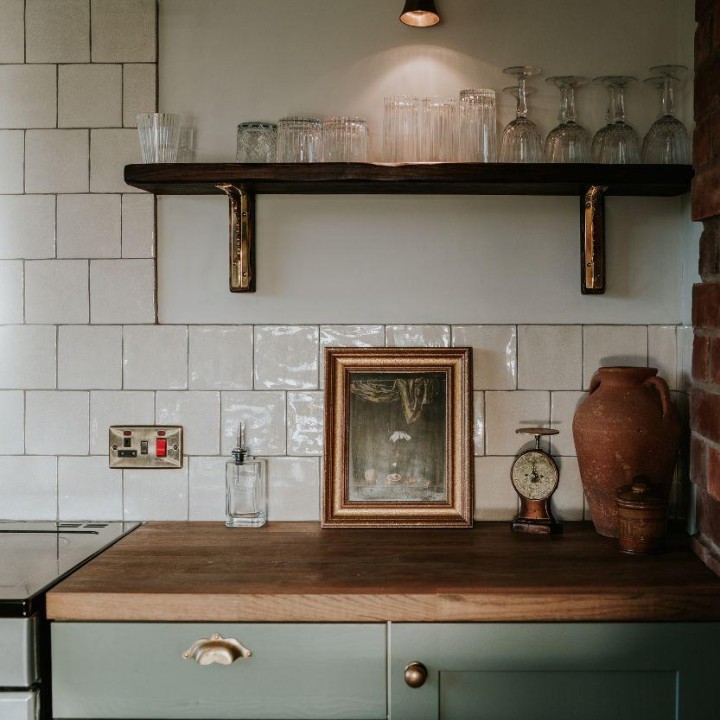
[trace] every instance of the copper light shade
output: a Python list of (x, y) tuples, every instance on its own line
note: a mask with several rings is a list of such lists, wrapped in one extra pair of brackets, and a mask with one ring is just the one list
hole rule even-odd
[(416, 27), (429, 27), (435, 25), (440, 21), (440, 17), (436, 9), (434, 0), (406, 0), (404, 8), (400, 18), (401, 22), (409, 26)]

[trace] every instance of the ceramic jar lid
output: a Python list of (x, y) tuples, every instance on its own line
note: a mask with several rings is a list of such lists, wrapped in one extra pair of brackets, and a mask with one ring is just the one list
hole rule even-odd
[(621, 487), (617, 493), (617, 502), (620, 507), (641, 509), (646, 507), (647, 509), (654, 508), (659, 509), (667, 504), (666, 500), (658, 496), (653, 488), (643, 478), (636, 478), (631, 484)]

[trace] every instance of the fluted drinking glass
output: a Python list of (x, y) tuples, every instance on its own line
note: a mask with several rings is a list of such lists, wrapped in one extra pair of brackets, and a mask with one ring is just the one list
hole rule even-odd
[(542, 138), (538, 127), (527, 117), (528, 113), (527, 97), (534, 93), (534, 89), (526, 85), (527, 78), (538, 75), (542, 72), (540, 68), (529, 66), (511, 66), (502, 71), (517, 78), (517, 86), (504, 88), (504, 92), (512, 95), (517, 99), (516, 118), (507, 125), (503, 133), (500, 156), (500, 162), (517, 163), (533, 163), (542, 162), (543, 158)]
[(496, 162), (497, 152), (496, 92), (491, 89), (467, 89), (461, 91), (459, 107), (460, 112), (459, 125), (459, 155), (458, 159), (462, 162)]
[(608, 109), (606, 114), (607, 124), (596, 133), (593, 139), (591, 150), (592, 162), (611, 164), (634, 164), (640, 162), (640, 143), (636, 131), (626, 120), (625, 105), (625, 89), (630, 83), (635, 82), (636, 78), (628, 76), (600, 76), (593, 81), (603, 85), (608, 88), (609, 100)]
[(582, 163), (589, 162), (591, 137), (589, 131), (579, 123), (575, 103), (576, 90), (587, 83), (587, 79), (579, 76), (554, 76), (546, 79), (546, 82), (557, 86), (561, 94), (561, 106), (558, 118), (560, 123), (548, 134), (545, 143), (545, 158), (547, 162), (556, 163)]

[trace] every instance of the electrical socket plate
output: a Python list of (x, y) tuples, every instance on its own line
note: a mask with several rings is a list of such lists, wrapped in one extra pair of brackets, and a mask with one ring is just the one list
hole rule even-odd
[(181, 426), (110, 426), (109, 431), (109, 467), (114, 468), (137, 469), (169, 469), (183, 467), (183, 453), (182, 440), (183, 430)]

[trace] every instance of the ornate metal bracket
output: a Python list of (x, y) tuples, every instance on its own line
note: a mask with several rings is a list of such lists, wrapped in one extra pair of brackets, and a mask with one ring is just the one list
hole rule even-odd
[(216, 186), (225, 193), (229, 200), (229, 229), (230, 263), (229, 283), (231, 292), (255, 292), (255, 194), (247, 189), (245, 185), (220, 184)]
[(606, 287), (606, 283), (604, 201), (606, 187), (593, 185), (589, 187), (581, 201), (581, 294), (604, 294)]

